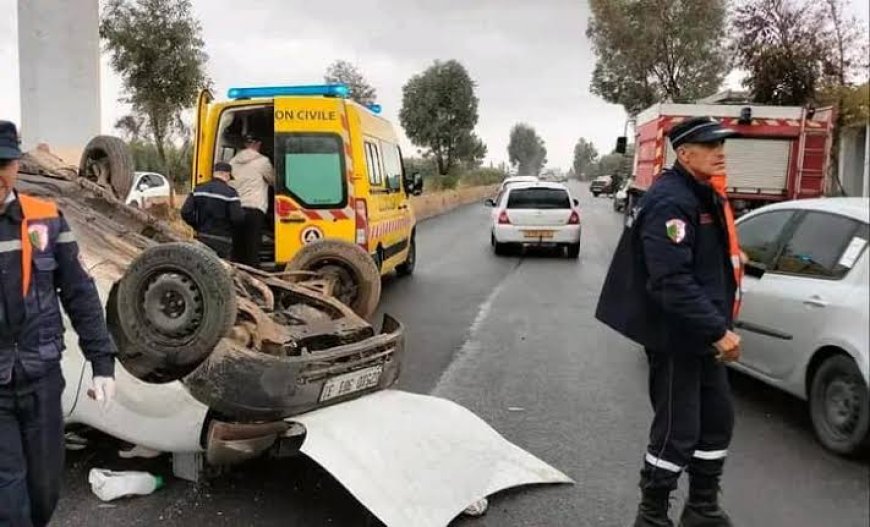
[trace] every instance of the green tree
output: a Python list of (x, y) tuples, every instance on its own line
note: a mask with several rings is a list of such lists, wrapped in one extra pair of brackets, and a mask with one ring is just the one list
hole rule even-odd
[(350, 89), (350, 98), (363, 105), (374, 104), (377, 99), (376, 89), (372, 87), (354, 64), (344, 60), (336, 60), (327, 69), (324, 76), (325, 82), (346, 84)]
[(186, 131), (181, 118), (183, 110), (193, 105), (200, 89), (209, 86), (210, 82), (205, 70), (207, 60), (199, 22), (193, 16), (190, 0), (107, 0), (100, 25), (100, 34), (110, 55), (111, 65), (121, 75), (125, 94), (120, 101), (131, 105), (133, 118), (143, 123), (155, 146), (163, 173), (174, 179), (180, 176), (171, 171), (167, 149), (175, 135), (183, 135)]
[(487, 154), (488, 149), (485, 143), (473, 132), (462, 134), (456, 148), (456, 155), (466, 168), (471, 169), (479, 168)]
[(592, 168), (598, 159), (598, 152), (592, 143), (584, 138), (580, 138), (575, 146), (572, 168), (573, 172), (578, 179), (588, 178), (591, 173)]
[(428, 153), (434, 157), (439, 174), (445, 175), (456, 168), (463, 154), (467, 155), (469, 136), (478, 122), (478, 99), (474, 93), (475, 85), (464, 66), (455, 60), (445, 62), (437, 61), (422, 73), (413, 76), (403, 87), (403, 103), (400, 113), (400, 120), (408, 137), (415, 145), (428, 149)]
[(810, 3), (798, 4), (789, 0), (749, 0), (737, 7), (733, 22), (735, 37), (732, 45), (736, 53), (737, 65), (749, 71), (744, 83), (749, 90), (754, 101), (764, 104), (801, 106), (814, 99), (818, 84), (823, 75), (823, 64), (826, 45), (818, 26), (817, 12)]
[(511, 131), (508, 148), (509, 160), (512, 165), (517, 166), (518, 175), (539, 175), (546, 163), (547, 151), (543, 139), (539, 136), (534, 128), (524, 123), (517, 123)]
[(629, 114), (633, 115), (657, 102), (664, 100), (675, 102), (689, 102), (711, 94), (719, 88), (728, 70), (728, 61), (724, 43), (726, 23), (726, 0), (590, 0), (592, 16), (587, 27), (587, 36), (591, 40), (597, 59), (591, 83), (591, 91), (609, 102), (622, 105)]

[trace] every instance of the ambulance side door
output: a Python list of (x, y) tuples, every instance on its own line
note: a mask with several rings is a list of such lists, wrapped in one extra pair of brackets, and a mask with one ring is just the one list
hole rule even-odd
[(391, 209), (388, 190), (386, 188), (384, 180), (384, 172), (381, 160), (379, 141), (366, 135), (363, 143), (365, 154), (365, 158), (369, 183), (369, 210), (370, 246), (379, 268), (383, 268), (386, 257), (386, 248), (388, 244), (388, 237)]
[(213, 138), (215, 134), (207, 134), (207, 120), (209, 113), (209, 106), (213, 99), (213, 95), (210, 90), (204, 89), (199, 93), (197, 104), (197, 112), (194, 127), (192, 167), (191, 176), (191, 188), (210, 179), (211, 171), (213, 144), (205, 144), (210, 142), (206, 138)]
[(384, 161), (386, 187), (390, 193), (390, 204), (393, 209), (394, 218), (393, 229), (393, 235), (391, 239), (391, 255), (396, 258), (396, 264), (402, 263), (405, 259), (411, 236), (412, 222), (412, 212), (410, 206), (410, 199), (404, 188), (404, 174), (400, 151), (398, 145), (384, 141), (381, 144)]

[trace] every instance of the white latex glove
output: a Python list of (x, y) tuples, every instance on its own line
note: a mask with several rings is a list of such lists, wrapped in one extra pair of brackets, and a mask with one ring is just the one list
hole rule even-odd
[(106, 377), (98, 376), (93, 378), (91, 390), (88, 391), (88, 395), (93, 399), (99, 403), (102, 410), (106, 410), (110, 402), (114, 398), (115, 392), (115, 380), (111, 377)]

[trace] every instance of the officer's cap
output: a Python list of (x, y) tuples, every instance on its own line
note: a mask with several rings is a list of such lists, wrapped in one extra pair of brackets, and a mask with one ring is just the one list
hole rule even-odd
[(17, 129), (14, 123), (7, 121), (0, 120), (0, 160), (13, 160), (21, 158), (21, 152), (19, 146), (20, 141), (18, 136)]
[(673, 127), (668, 134), (672, 147), (675, 149), (684, 144), (694, 144), (715, 143), (737, 135), (737, 131), (723, 127), (716, 119), (709, 117), (695, 117), (681, 122)]

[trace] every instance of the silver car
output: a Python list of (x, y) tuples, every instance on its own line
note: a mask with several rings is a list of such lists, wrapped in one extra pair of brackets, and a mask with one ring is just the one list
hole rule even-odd
[(744, 302), (737, 326), (743, 341), (743, 354), (735, 368), (808, 401), (810, 414), (817, 437), (824, 446), (837, 453), (850, 454), (868, 446), (870, 425), (868, 336), (870, 293), (868, 289), (868, 224), (870, 220), (870, 200), (863, 198), (832, 198), (785, 202), (761, 208), (741, 218), (738, 223), (741, 246), (751, 261), (749, 269), (764, 270), (746, 278)]

